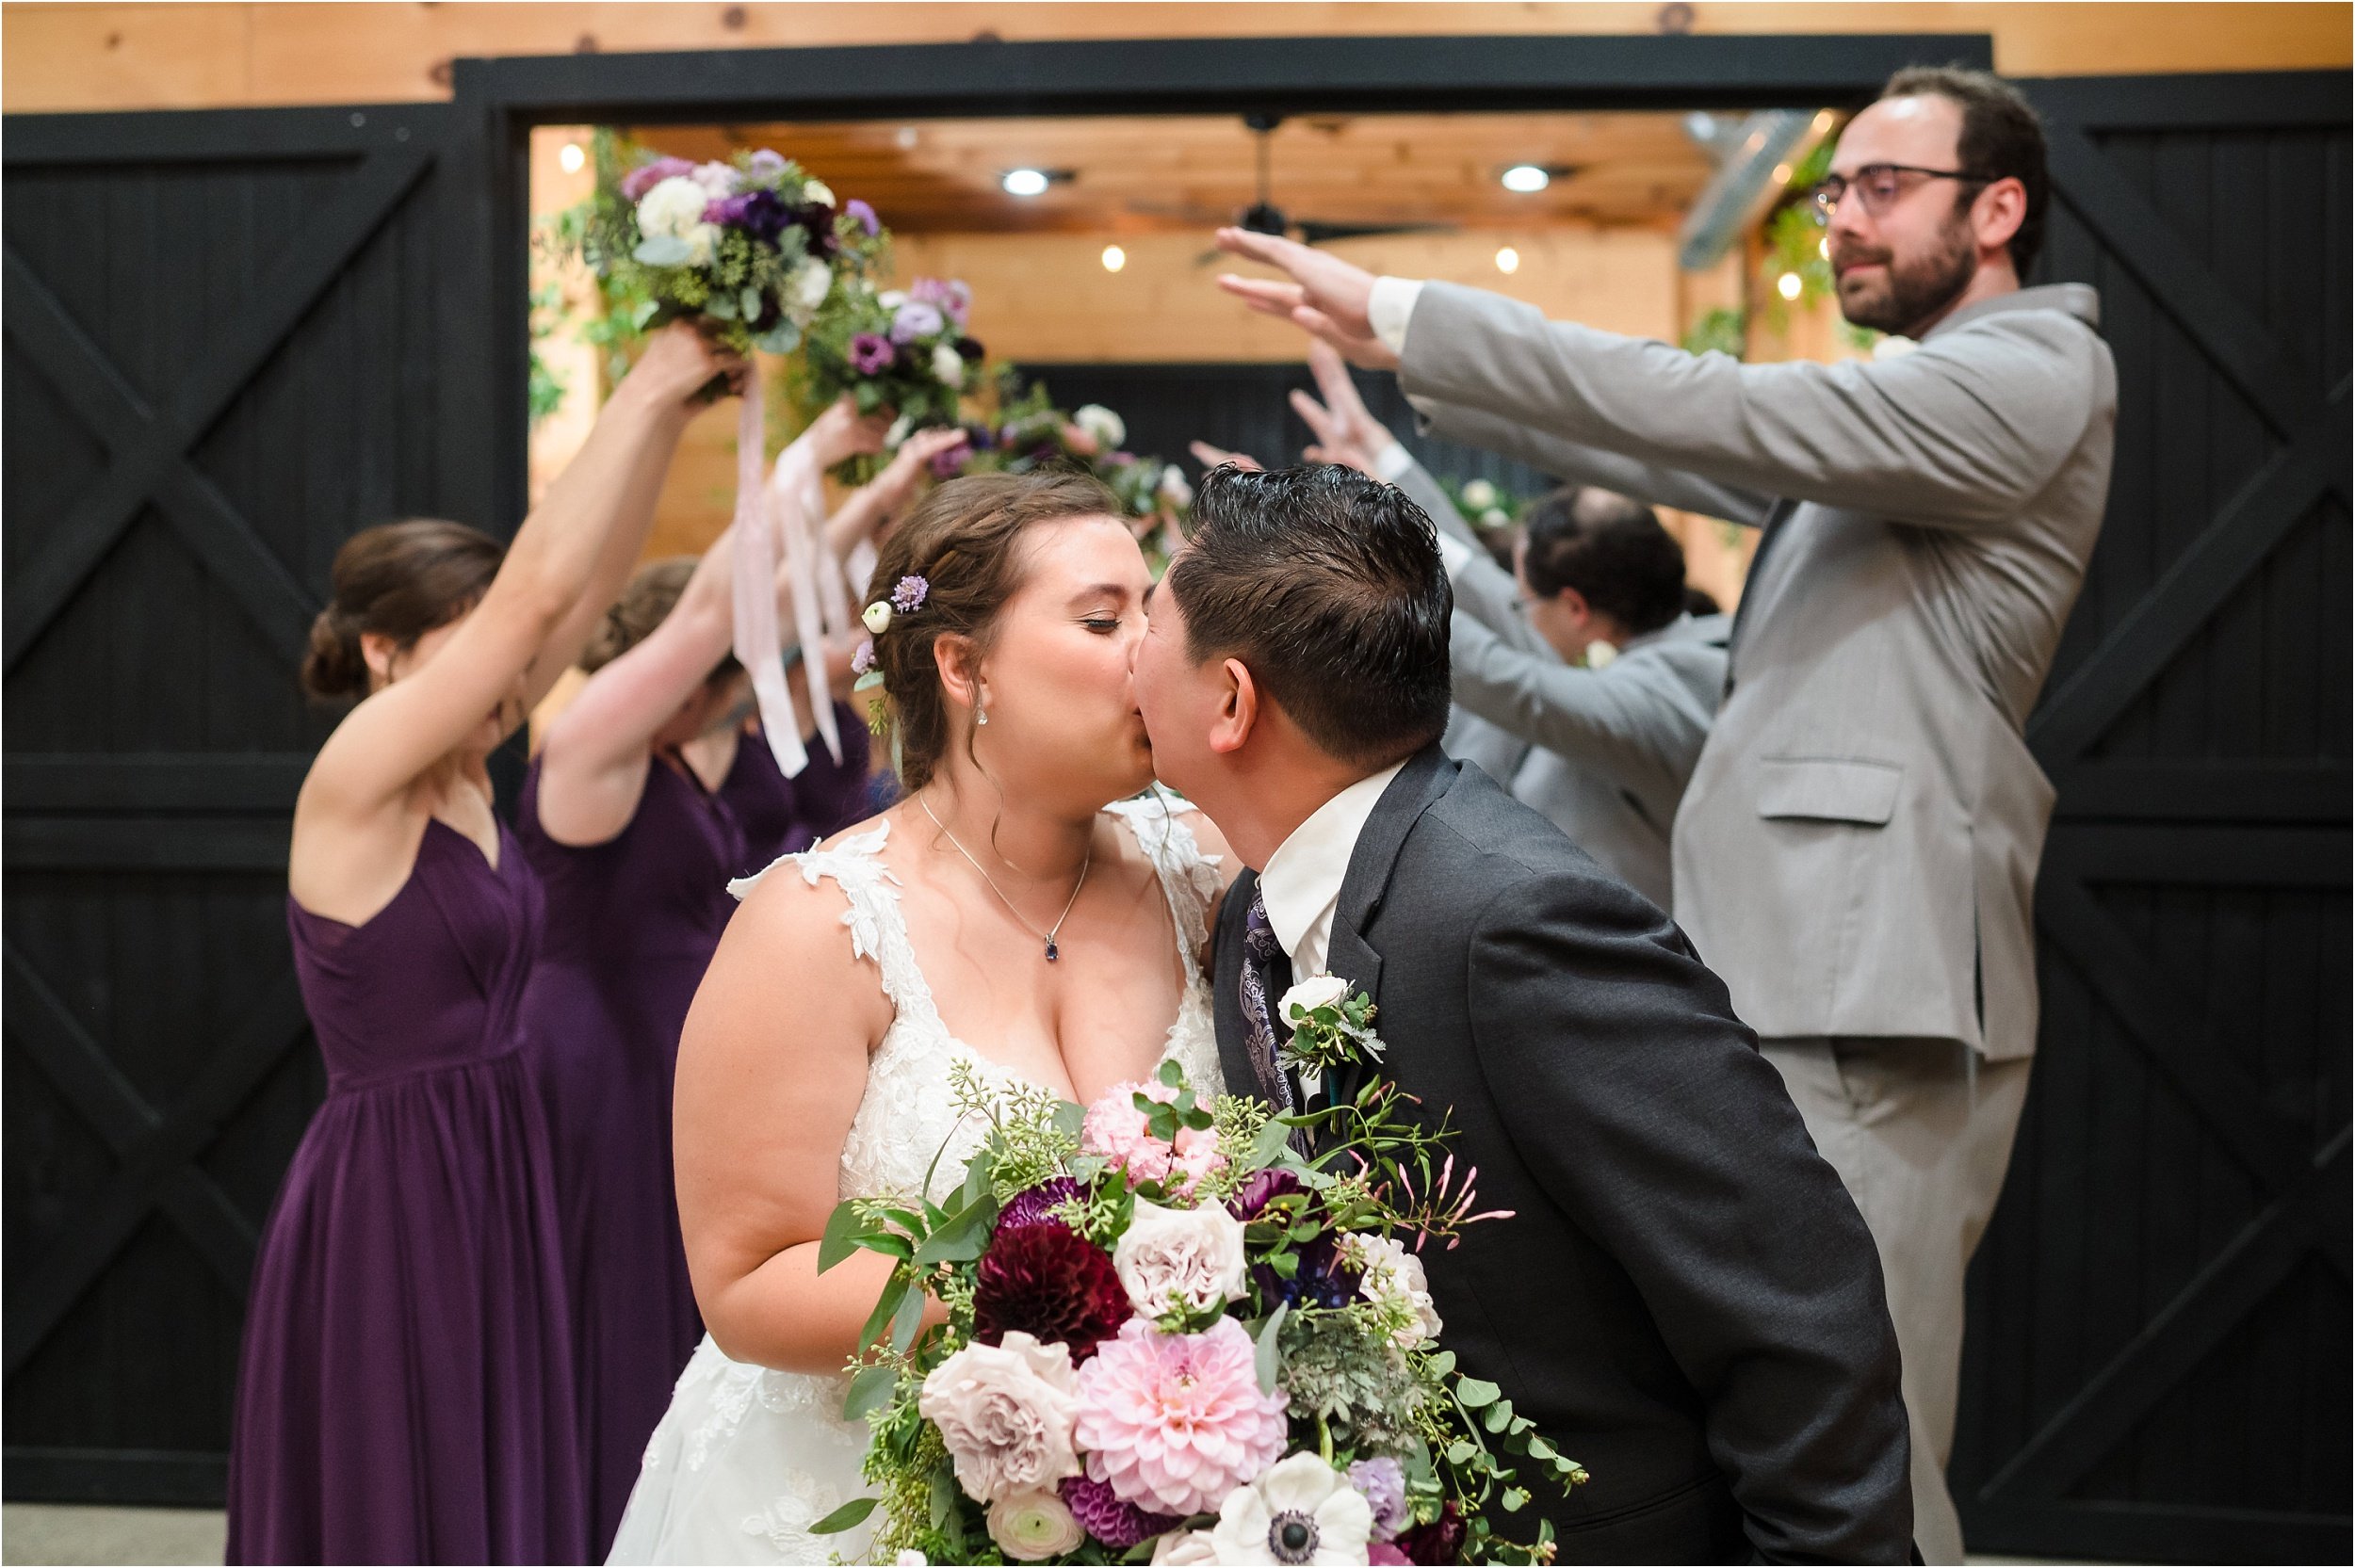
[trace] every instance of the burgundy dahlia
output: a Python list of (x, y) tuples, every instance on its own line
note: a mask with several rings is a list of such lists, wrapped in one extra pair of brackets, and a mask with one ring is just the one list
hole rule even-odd
[(1080, 1192), (1079, 1183), (1068, 1177), (1055, 1177), (1043, 1184), (1016, 1194), (1002, 1208), (995, 1222), (999, 1232), (1050, 1220), (1056, 1209)]
[(1461, 1552), (1467, 1533), (1467, 1527), (1459, 1506), (1452, 1499), (1444, 1503), (1440, 1517), (1428, 1524), (1415, 1527), (1402, 1533), (1394, 1543), (1415, 1564), (1442, 1564), (1454, 1562)]
[(1145, 1541), (1178, 1528), (1183, 1521), (1176, 1516), (1152, 1513), (1118, 1497), (1108, 1481), (1096, 1481), (1083, 1475), (1066, 1478), (1058, 1484), (1061, 1497), (1086, 1532), (1111, 1550), (1124, 1552)]
[(976, 1269), (975, 1338), (995, 1346), (1010, 1332), (1027, 1332), (1044, 1344), (1065, 1343), (1075, 1362), (1093, 1355), (1099, 1342), (1116, 1335), (1131, 1310), (1110, 1255), (1059, 1222), (1039, 1222), (1007, 1228), (1002, 1220)]

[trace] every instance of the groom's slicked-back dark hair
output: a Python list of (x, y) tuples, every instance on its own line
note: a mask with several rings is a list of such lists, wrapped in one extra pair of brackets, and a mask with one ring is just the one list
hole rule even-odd
[(1208, 473), (1195, 494), (1187, 547), (1170, 568), (1165, 588), (1176, 594), (1186, 623), (1189, 658), (1234, 657), (1250, 670), (1257, 684), (1321, 749), (1354, 766), (1384, 768), (1438, 739), (1448, 720), (1450, 698), (1449, 635), (1453, 598), (1430, 518), (1400, 491), (1342, 466), (1312, 465), (1263, 473), (1224, 466)]

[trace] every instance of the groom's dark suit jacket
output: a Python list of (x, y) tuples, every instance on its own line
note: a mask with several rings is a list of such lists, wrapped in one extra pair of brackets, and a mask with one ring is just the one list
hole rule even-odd
[[(1676, 926), (1474, 768), (1461, 768), (1434, 747), (1412, 759), (1389, 786), (1360, 835), (1338, 902), (1327, 968), (1375, 998), (1388, 1074), (1436, 1115), (1453, 1107), (1458, 1165), (1477, 1164), (1479, 1208), (1511, 1208), (1516, 1218), (1471, 1226), (1455, 1251), (1426, 1248), (1424, 1261), (1448, 1343), (1467, 1371), (1493, 1382), (1593, 1479), (1567, 1499), (1541, 1487), (1536, 1497), (1562, 1539), (1562, 1561), (1908, 1561), (1912, 1549), (1908, 1441), (1896, 1348), (1874, 1243), (1839, 1179), (1816, 1153), (1778, 1076)], [(1227, 1084), (1253, 1084), (1238, 993), (1249, 873), (1225, 899), (1216, 938), (1217, 1032)]]

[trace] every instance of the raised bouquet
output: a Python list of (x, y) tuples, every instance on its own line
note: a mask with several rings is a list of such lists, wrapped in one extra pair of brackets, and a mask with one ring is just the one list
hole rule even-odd
[[(954, 1071), (950, 1092), (989, 1132), (945, 1200), (852, 1200), (836, 1210), (821, 1243), (821, 1270), (865, 1248), (893, 1259), (893, 1272), (867, 1324), (845, 1413), (871, 1424), (866, 1476), (881, 1495), (853, 1501), (815, 1527), (831, 1534), (875, 1518), (879, 1560), (960, 1562), (1344, 1563), (1551, 1560), (1554, 1544), (1543, 1518), (1522, 1538), (1508, 1532), (1537, 1483), (1567, 1490), (1585, 1479), (1493, 1385), (1459, 1373), (1425, 1285), (1420, 1251), (1493, 1215), (1473, 1214), (1473, 1172), (1455, 1172), (1446, 1125), (1426, 1126), (1418, 1103), (1377, 1075), (1327, 1107), (1279, 1118), (1244, 1097), (1201, 1100), (1172, 1062), (1150, 1083), (1121, 1085), (1086, 1107)], [(1308, 1085), (1379, 1059), (1370, 1003), (1328, 977), (1295, 988), (1282, 1005), (1297, 1026), (1287, 1059)], [(928, 1296), (946, 1306), (946, 1323), (925, 1324)], [(1312, 1131), (1318, 1154), (1305, 1158), (1293, 1144)]]
[(918, 278), (905, 289), (876, 290), (866, 275), (846, 281), (839, 296), (813, 325), (795, 391), (808, 407), (820, 408), (848, 393), (862, 412), (894, 409), (909, 428), (958, 423), (966, 395), (981, 385), (983, 347), (966, 331), (973, 293), (963, 281)]

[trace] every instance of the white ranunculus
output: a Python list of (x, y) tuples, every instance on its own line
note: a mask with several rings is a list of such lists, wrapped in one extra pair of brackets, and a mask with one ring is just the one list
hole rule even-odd
[(866, 606), (861, 615), (862, 622), (870, 634), (880, 636), (886, 630), (893, 617), (893, 606), (886, 601), (878, 601)]
[(657, 183), (641, 200), (636, 212), (641, 235), (688, 238), (691, 230), (703, 225), (703, 216), (711, 199), (703, 186), (685, 176), (672, 176)]
[(1244, 1225), (1218, 1204), (1189, 1210), (1171, 1209), (1139, 1198), (1129, 1227), (1113, 1250), (1115, 1270), (1132, 1304), (1142, 1316), (1156, 1317), (1177, 1306), (1198, 1314), (1245, 1294)]
[(1085, 1540), (1085, 1533), (1071, 1510), (1054, 1491), (1039, 1489), (1010, 1495), (991, 1505), (985, 1518), (990, 1538), (1009, 1557), (1019, 1561), (1036, 1561), (1076, 1551)]
[(1153, 1568), (1198, 1568), (1202, 1565), (1216, 1565), (1222, 1561), (1209, 1530), (1178, 1530), (1164, 1534), (1158, 1539), (1150, 1562)]
[(1179, 467), (1173, 463), (1165, 468), (1157, 487), (1159, 493), (1166, 500), (1178, 507), (1189, 506), (1194, 498), (1194, 490)]
[(799, 318), (805, 321), (826, 299), (833, 285), (834, 276), (830, 267), (822, 260), (808, 258), (799, 264), (790, 277), (789, 283), (792, 303), (799, 315)]
[(1089, 404), (1077, 409), (1072, 415), (1072, 422), (1098, 443), (1099, 448), (1108, 451), (1123, 446), (1127, 437), (1125, 423), (1115, 412), (1097, 404)]
[(1476, 478), (1463, 484), (1461, 494), (1464, 505), (1475, 511), (1484, 511), (1496, 506), (1498, 502), (1498, 492), (1492, 483), (1485, 479)]
[(1397, 1335), (1401, 1348), (1411, 1348), (1439, 1334), (1444, 1325), (1434, 1305), (1421, 1258), (1393, 1237), (1357, 1236), (1347, 1244), (1354, 1260), (1362, 1271), (1359, 1293), (1371, 1301), (1401, 1301), (1410, 1309), (1415, 1321)]
[(1072, 1436), (1078, 1414), (1077, 1380), (1066, 1345), (1044, 1345), (1025, 1331), (1009, 1331), (999, 1347), (970, 1342), (927, 1375), (918, 1396), (919, 1414), (937, 1427), (951, 1458), (957, 1482), (967, 1495), (987, 1504), (1014, 1495), (1052, 1489), (1060, 1479), (1081, 1473)]
[(1217, 1563), (1228, 1565), (1293, 1564), (1361, 1564), (1367, 1562), (1374, 1517), (1370, 1505), (1342, 1474), (1312, 1451), (1303, 1451), (1277, 1462), (1252, 1482), (1232, 1491), (1221, 1505), (1219, 1520), (1210, 1532)]
[(1285, 1022), (1296, 1023), (1300, 1017), (1321, 1007), (1338, 1007), (1349, 994), (1349, 983), (1340, 977), (1325, 974), (1297, 983), (1285, 993), (1279, 1003), (1277, 1016)]
[(933, 352), (932, 367), (935, 379), (945, 385), (959, 388), (964, 384), (966, 362), (951, 343), (937, 344)]
[(837, 205), (835, 193), (822, 182), (813, 178), (805, 183), (803, 192), (804, 202), (831, 206)]
[(1588, 643), (1584, 651), (1584, 667), (1592, 671), (1599, 671), (1606, 668), (1618, 657), (1618, 650), (1616, 645), (1604, 639), (1598, 639)]

